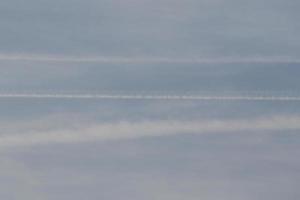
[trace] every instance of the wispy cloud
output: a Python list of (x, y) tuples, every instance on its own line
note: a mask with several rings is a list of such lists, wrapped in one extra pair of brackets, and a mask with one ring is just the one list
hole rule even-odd
[(2, 134), (0, 137), (0, 148), (7, 148), (28, 146), (76, 143), (100, 141), (105, 140), (117, 140), (150, 137), (164, 136), (182, 134), (194, 134), (217, 133), (221, 133), (234, 132), (239, 134), (245, 131), (272, 131), (273, 134), (277, 131), (296, 130), (300, 130), (300, 116), (292, 116), (288, 117), (284, 116), (273, 116), (275, 117), (263, 118), (259, 118), (240, 120), (210, 120), (188, 121), (171, 121), (167, 120), (155, 121), (131, 122), (116, 122), (96, 124), (69, 129), (35, 131), (30, 129), (24, 130), (24, 133), (20, 134)]

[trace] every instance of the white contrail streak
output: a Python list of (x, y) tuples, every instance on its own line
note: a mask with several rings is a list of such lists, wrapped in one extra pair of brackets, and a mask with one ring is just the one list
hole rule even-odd
[(92, 99), (90, 100), (96, 99), (103, 100), (107, 99), (112, 100), (184, 100), (207, 101), (300, 101), (300, 96), (267, 96), (263, 95), (259, 96), (251, 95), (121, 95), (115, 94), (117, 95), (103, 94), (45, 94), (23, 93), (0, 93), (0, 99), (59, 99)]
[(128, 63), (129, 64), (158, 63), (165, 64), (187, 63), (196, 64), (215, 64), (238, 63), (296, 63), (300, 63), (300, 59), (296, 58), (288, 57), (284, 56), (280, 57), (193, 57), (187, 58), (169, 57), (165, 57), (137, 56), (133, 57), (107, 56), (67, 56), (55, 55), (21, 54), (0, 54), (0, 61), (26, 61), (49, 62), (66, 62), (77, 63), (75, 62), (84, 63), (88, 62), (97, 63), (103, 63), (112, 64), (116, 63), (124, 64)]
[[(38, 131), (33, 127), (28, 129), (28, 127), (22, 131), (22, 134), (4, 134), (0, 135), (0, 148), (7, 148), (42, 145), (61, 144), (66, 144), (112, 140), (119, 140), (141, 138), (150, 137), (169, 136), (181, 134), (204, 134), (213, 133), (217, 134), (222, 133), (229, 133), (242, 134), (245, 132), (262, 131), (262, 133), (268, 132), (273, 134), (280, 133), (283, 131), (293, 131), (297, 130), (297, 134), (300, 129), (300, 116), (294, 116), (286, 117), (282, 116), (278, 116), (276, 117), (262, 118), (246, 119), (242, 120), (238, 119), (228, 120), (213, 120), (183, 121), (177, 120), (173, 121), (167, 120), (153, 121), (131, 122), (112, 122), (95, 124), (91, 124), (71, 129), (47, 129), (43, 131)], [(12, 126), (16, 127), (19, 125), (15, 124)]]

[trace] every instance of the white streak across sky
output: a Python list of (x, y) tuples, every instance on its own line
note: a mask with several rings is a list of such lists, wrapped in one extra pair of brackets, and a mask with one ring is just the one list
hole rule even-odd
[(59, 93), (61, 94), (31, 93), (0, 93), (0, 99), (70, 99), (102, 100), (106, 100), (104, 99), (111, 100), (183, 100), (206, 101), (300, 101), (300, 96), (282, 96), (274, 95), (276, 96), (266, 95), (167, 95), (169, 94), (160, 95), (128, 94), (129, 95), (123, 94), (67, 94)]
[[(281, 133), (288, 130), (293, 131), (300, 130), (300, 116), (272, 116), (267, 118), (241, 119), (217, 120), (201, 120), (193, 121), (171, 120), (146, 121), (136, 122), (128, 122), (130, 121), (118, 122), (96, 123), (95, 124), (83, 125), (75, 129), (52, 129), (47, 129), (38, 131), (34, 128), (23, 128), (22, 134), (14, 134), (4, 133), (0, 135), (0, 148), (8, 148), (57, 144), (67, 144), (113, 140), (118, 140), (165, 136), (169, 136), (181, 134), (191, 134), (230, 133), (243, 134), (244, 132), (261, 131), (265, 134), (265, 131), (271, 131), (272, 134)], [(14, 124), (15, 129), (19, 124)]]
[(188, 58), (172, 57), (165, 57), (143, 56), (87, 56), (58, 55), (36, 54), (0, 54), (0, 61), (21, 61), (44, 62), (53, 62), (88, 63), (88, 62), (95, 63), (118, 64), (148, 64), (146, 63), (153, 64), (178, 64), (182, 63), (191, 64), (216, 64), (253, 63), (266, 63), (264, 64), (273, 63), (300, 63), (300, 59), (291, 57), (284, 56), (268, 57), (205, 57), (192, 57)]

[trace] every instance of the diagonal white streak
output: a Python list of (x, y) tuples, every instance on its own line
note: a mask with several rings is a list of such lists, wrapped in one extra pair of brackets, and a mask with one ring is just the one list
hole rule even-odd
[(217, 134), (222, 133), (232, 133), (241, 134), (248, 131), (262, 131), (263, 134), (266, 130), (273, 134), (280, 133), (283, 131), (287, 131), (300, 130), (300, 116), (292, 116), (288, 117), (284, 116), (274, 116), (267, 118), (242, 119), (222, 120), (203, 120), (193, 121), (167, 120), (153, 121), (131, 122), (121, 122), (97, 123), (79, 127), (74, 129), (60, 129), (56, 130), (50, 129), (43, 131), (35, 131), (34, 127), (31, 129), (24, 130), (22, 134), (4, 134), (0, 135), (0, 148), (6, 148), (57, 144), (66, 144), (112, 140), (116, 140), (133, 139), (137, 138), (167, 136), (182, 134), (204, 134), (213, 133)]
[(107, 99), (112, 100), (185, 100), (208, 101), (300, 101), (300, 96), (276, 96), (254, 95), (121, 95), (115, 94), (117, 95), (105, 94), (55, 94), (21, 93), (0, 93), (0, 98), (15, 99), (88, 99), (103, 100)]
[(54, 55), (38, 54), (0, 54), (0, 61), (26, 61), (49, 62), (69, 62), (73, 63), (80, 62), (86, 63), (84, 62), (115, 64), (113, 63), (134, 64), (150, 63), (173, 64), (180, 63), (203, 64), (209, 64), (244, 63), (300, 63), (300, 59), (291, 57), (284, 56), (270, 57), (192, 57), (188, 58), (168, 57), (162, 57), (140, 56), (131, 57), (127, 56), (79, 56)]

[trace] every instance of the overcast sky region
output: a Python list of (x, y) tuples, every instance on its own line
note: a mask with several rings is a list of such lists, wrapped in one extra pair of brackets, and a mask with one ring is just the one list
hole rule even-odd
[(300, 13), (300, 1), (291, 0), (69, 0), (0, 0), (0, 200), (96, 200), (100, 199), (115, 200), (280, 200), (298, 200), (300, 196), (300, 80)]

